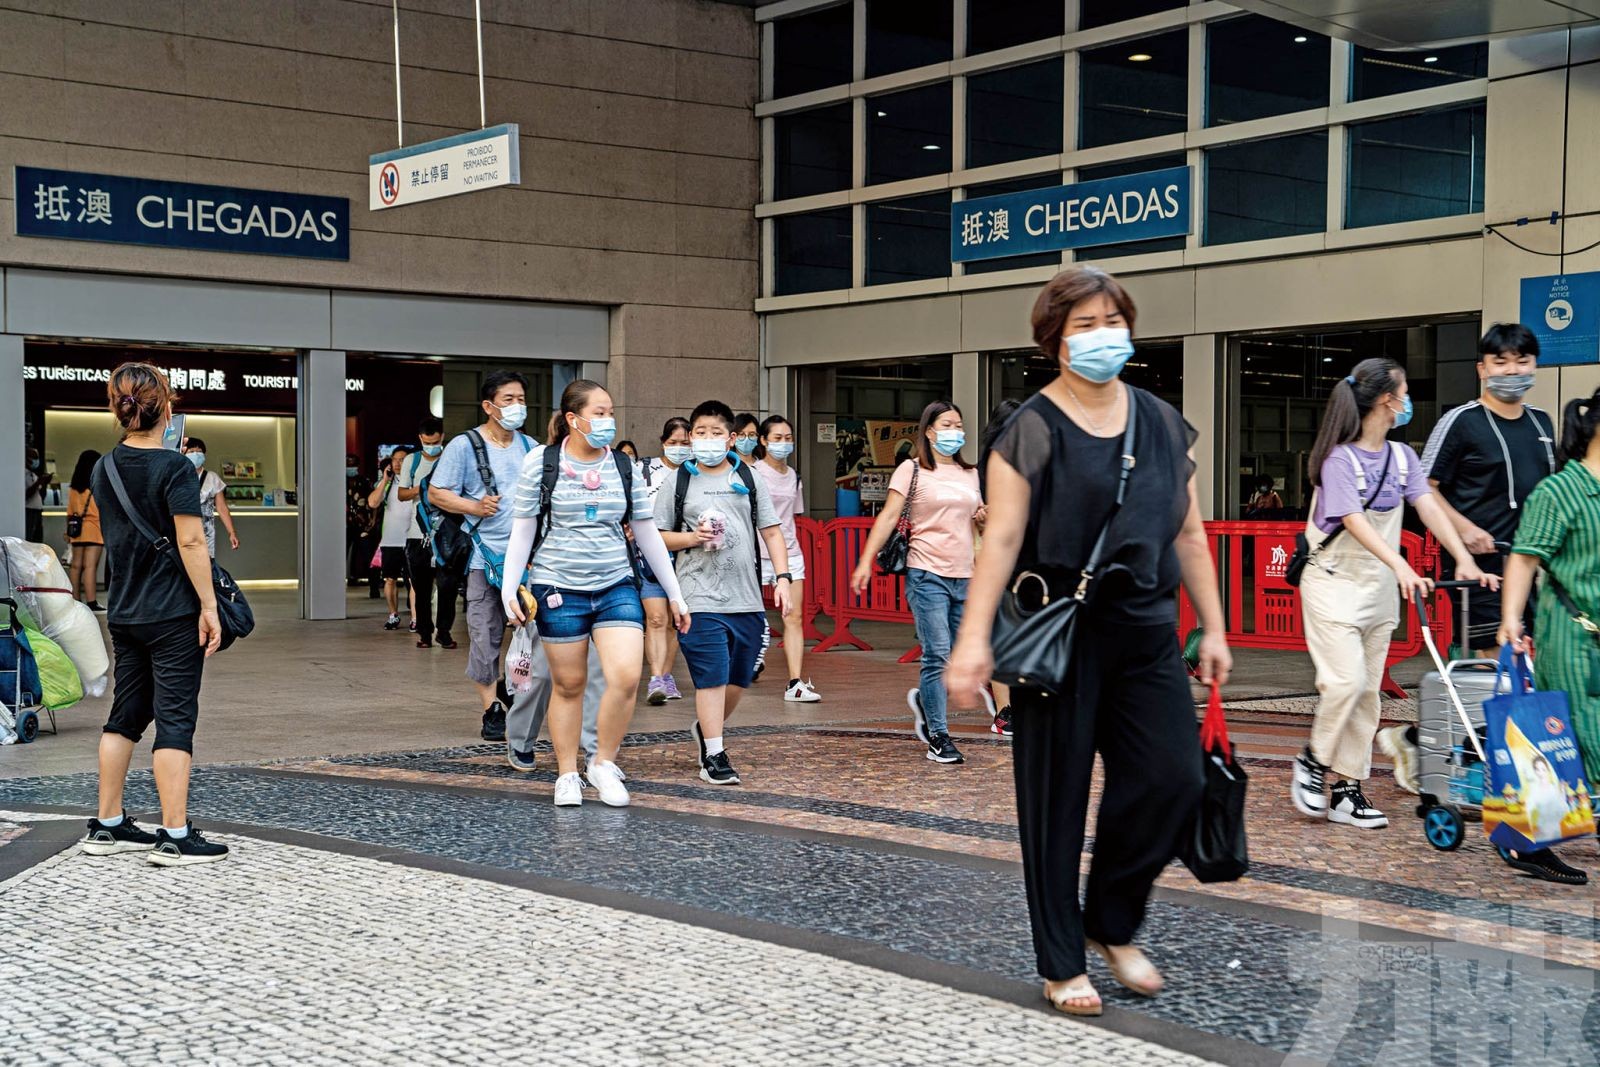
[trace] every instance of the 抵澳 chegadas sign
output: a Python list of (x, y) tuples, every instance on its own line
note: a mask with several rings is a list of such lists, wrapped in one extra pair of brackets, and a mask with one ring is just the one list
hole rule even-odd
[(1190, 167), (1174, 168), (955, 202), (951, 208), (951, 260), (961, 262), (1186, 235), (1192, 230)]

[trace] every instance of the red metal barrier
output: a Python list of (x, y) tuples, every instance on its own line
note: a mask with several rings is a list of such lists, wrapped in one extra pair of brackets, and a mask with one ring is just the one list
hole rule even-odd
[(834, 623), (833, 632), (822, 639), (814, 651), (821, 652), (846, 644), (862, 650), (871, 650), (872, 646), (851, 632), (850, 623), (857, 619), (908, 623), (912, 621), (905, 598), (903, 577), (874, 574), (865, 592), (859, 596), (850, 590), (850, 579), (875, 520), (866, 516), (832, 519), (825, 527), (826, 536), (821, 543), (826, 545), (831, 586), (828, 608)]
[[(1208, 522), (1206, 527), (1219, 577), (1227, 639), (1231, 647), (1305, 651), (1306, 646), (1299, 592), (1282, 578), (1303, 523)], [(1384, 693), (1401, 698), (1407, 695), (1389, 675), (1390, 667), (1423, 651), (1424, 643), (1413, 611), (1408, 609), (1401, 613), (1400, 636), (1391, 643), (1383, 681)], [(1401, 552), (1419, 574), (1428, 575), (1438, 573), (1438, 545), (1433, 539), (1402, 532)], [(1448, 648), (1452, 635), (1452, 614), (1445, 594), (1436, 591), (1430, 608), (1436, 641), (1441, 648)], [(1180, 641), (1198, 624), (1186, 592), (1180, 591)]]
[[(825, 606), (831, 599), (831, 570), (825, 523), (802, 516), (795, 516), (797, 542), (805, 565), (805, 594), (803, 608), (803, 636), (808, 641), (820, 641), (825, 637), (814, 623), (818, 613), (831, 613)], [(770, 609), (774, 608), (771, 587), (763, 587), (763, 604)], [(781, 632), (775, 629), (773, 633), (781, 648)]]

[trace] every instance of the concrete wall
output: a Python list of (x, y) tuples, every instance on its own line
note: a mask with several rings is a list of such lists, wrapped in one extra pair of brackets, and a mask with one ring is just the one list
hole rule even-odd
[[(667, 412), (681, 410), (714, 391), (739, 407), (755, 404), (758, 333), (756, 318), (758, 139), (752, 108), (759, 88), (758, 36), (751, 9), (707, 0), (486, 0), (484, 34), (488, 121), (521, 123), (522, 185), (372, 214), (367, 209), (366, 157), (396, 144), (391, 6), (358, 0), (204, 4), (185, 0), (15, 0), (0, 17), (0, 171), (24, 164), (349, 197), (352, 202), (351, 260), (341, 263), (16, 238), (12, 181), (0, 181), (0, 264), (326, 287), (599, 304), (614, 307), (608, 379), (624, 404), (624, 432), (648, 438)], [(472, 5), (451, 0), (401, 0), (400, 20), (407, 144), (478, 126)]]

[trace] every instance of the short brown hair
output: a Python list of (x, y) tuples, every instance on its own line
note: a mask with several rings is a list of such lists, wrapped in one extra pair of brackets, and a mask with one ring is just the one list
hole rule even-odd
[(168, 405), (175, 399), (166, 376), (160, 369), (146, 363), (128, 362), (117, 367), (109, 377), (107, 389), (110, 409), (126, 432), (136, 432), (150, 429), (160, 422)]
[(1136, 308), (1130, 295), (1115, 277), (1095, 266), (1074, 266), (1060, 272), (1045, 285), (1035, 302), (1031, 317), (1034, 340), (1042, 352), (1053, 359), (1057, 358), (1066, 322), (1073, 308), (1082, 301), (1098, 294), (1106, 294), (1121, 312), (1131, 332), (1135, 324)]

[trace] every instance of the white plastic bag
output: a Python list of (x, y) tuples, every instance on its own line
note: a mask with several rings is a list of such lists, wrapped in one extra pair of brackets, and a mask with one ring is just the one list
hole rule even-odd
[[(60, 646), (77, 670), (86, 695), (98, 697), (106, 692), (110, 660), (99, 623), (90, 609), (78, 601), (70, 591), (68, 578), (53, 550), (46, 546), (8, 537), (0, 539), (0, 547), (16, 600), (27, 623)], [(29, 592), (20, 587), (67, 591), (63, 592)]]
[(533, 686), (531, 675), (534, 648), (532, 630), (530, 626), (525, 625), (516, 627), (512, 636), (506, 662), (508, 684), (513, 691), (520, 693), (528, 692)]

